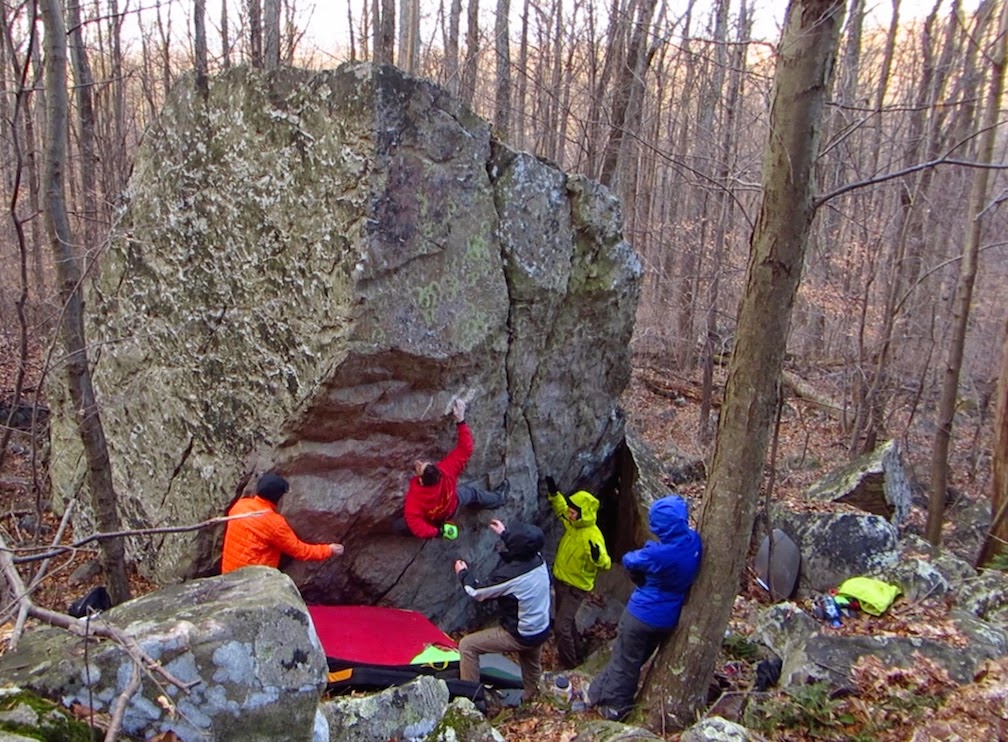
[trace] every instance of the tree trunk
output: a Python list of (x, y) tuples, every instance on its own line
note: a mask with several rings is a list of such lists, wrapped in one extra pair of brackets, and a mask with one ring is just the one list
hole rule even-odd
[(495, 31), (496, 63), (495, 108), (494, 125), (498, 136), (505, 141), (509, 139), (510, 129), (511, 98), (509, 26), (508, 20), (510, 11), (510, 0), (497, 0)]
[(624, 140), (633, 136), (638, 122), (631, 121), (628, 116), (634, 96), (641, 96), (648, 57), (646, 43), (657, 0), (642, 0), (632, 32), (625, 60), (614, 88), (610, 119), (610, 129), (599, 178), (601, 182), (620, 192), (619, 176), (626, 168), (621, 166), (621, 159), (625, 159)]
[(93, 99), (94, 79), (88, 55), (84, 43), (79, 0), (72, 0), (66, 5), (70, 27), (69, 32), (70, 56), (74, 73), (74, 93), (76, 98), (79, 127), (79, 155), (83, 206), (80, 223), (82, 227), (81, 234), (86, 251), (96, 247), (98, 216), (96, 189), (97, 175), (96, 171), (95, 122)]
[(248, 14), (250, 49), (250, 62), (252, 67), (263, 67), (262, 34), (262, 16), (260, 0), (248, 0), (247, 4)]
[(704, 559), (679, 623), (679, 628), (660, 650), (645, 685), (642, 704), (654, 729), (683, 728), (693, 720), (695, 710), (703, 703), (745, 562), (776, 404), (793, 303), (802, 270), (812, 216), (812, 174), (818, 149), (819, 132), (833, 68), (844, 5), (842, 0), (795, 0), (789, 7), (778, 55), (771, 102), (771, 125), (763, 162), (763, 199), (753, 233), (735, 344), (731, 358), (712, 466), (699, 516), (699, 526), (704, 542)]
[(230, 68), (231, 64), (231, 47), (229, 35), (229, 30), (227, 6), (227, 0), (221, 0), (221, 9), (220, 13), (221, 21), (222, 66), (225, 70)]
[(517, 86), (517, 99), (514, 112), (515, 118), (511, 140), (517, 149), (524, 149), (526, 140), (525, 132), (526, 126), (527, 74), (524, 73), (527, 68), (529, 55), (528, 35), (529, 31), (529, 16), (530, 4), (529, 0), (523, 0), (519, 53), (516, 68), (522, 72), (518, 75)]
[(445, 85), (449, 92), (456, 96), (459, 90), (458, 56), (459, 50), (459, 33), (462, 4), (460, 0), (451, 0), (448, 23), (448, 33), (445, 42)]
[[(712, 242), (711, 266), (705, 301), (705, 330), (701, 362), (702, 372), (702, 392), (698, 436), (703, 445), (708, 444), (713, 436), (710, 415), (713, 386), (714, 354), (720, 351), (721, 344), (717, 327), (718, 307), (720, 288), (720, 275), (727, 250), (727, 222), (730, 210), (726, 189), (732, 188), (729, 173), (728, 155), (731, 145), (732, 123), (737, 92), (733, 90), (725, 104), (725, 113), (719, 140), (715, 140), (715, 116), (717, 107), (724, 97), (724, 84), (728, 63), (728, 0), (718, 0), (715, 9), (714, 52), (713, 69), (704, 93), (698, 130), (704, 133), (703, 158), (712, 169), (717, 163), (718, 171), (709, 175), (714, 190), (711, 199), (705, 201), (710, 211), (702, 215), (702, 223), (713, 221), (714, 235)], [(735, 46), (735, 51), (744, 50), (744, 46)], [(737, 57), (732, 57), (736, 64), (740, 61)], [(732, 65), (733, 71), (740, 68)], [(733, 76), (732, 83), (738, 84)]]
[(399, 67), (412, 74), (417, 74), (419, 70), (419, 47), (420, 9), (418, 0), (401, 0), (400, 7), (399, 53), (398, 61)]
[(467, 105), (472, 106), (476, 84), (479, 53), (479, 29), (478, 25), (479, 13), (479, 0), (469, 0), (467, 11), (466, 53), (463, 66), (460, 90), (460, 96)]
[[(959, 381), (976, 272), (983, 217), (987, 210), (986, 201), (990, 170), (981, 166), (975, 173), (968, 213), (970, 217), (953, 307), (953, 325), (937, 415), (937, 429), (932, 448), (927, 528), (926, 537), (935, 546), (940, 545), (948, 477), (948, 456), (958, 395)], [(997, 127), (1004, 81), (1008, 32), (1008, 2), (1003, 2), (995, 50), (990, 59), (991, 78), (989, 83), (978, 161), (982, 163), (994, 164)]]
[(263, 67), (268, 70), (274, 70), (279, 67), (280, 57), (280, 0), (263, 0)]
[(976, 566), (986, 566), (996, 555), (1005, 553), (1008, 546), (1008, 325), (1007, 323), (1002, 344), (1001, 359), (995, 397), (995, 412), (993, 424), (991, 459), (993, 478), (991, 497), (992, 524)]
[(196, 87), (205, 98), (208, 92), (208, 58), (205, 21), (205, 0), (194, 0), (194, 46)]
[(384, 64), (392, 64), (394, 59), (395, 29), (395, 0), (381, 0), (380, 13), (377, 20), (379, 30), (375, 48), (375, 57), (377, 62)]
[[(66, 31), (59, 0), (40, 0), (39, 4), (45, 30), (45, 74), (48, 97), (48, 122), (45, 146), (44, 210), (47, 229), (54, 256), (64, 308), (61, 327), (67, 354), (66, 366), (70, 396), (75, 412), (88, 467), (88, 477), (97, 528), (105, 532), (117, 532), (121, 529), (106, 442), (91, 380), (83, 318), (82, 280), (81, 261), (75, 250), (68, 221), (64, 190), (68, 117)], [(122, 537), (102, 540), (102, 561), (110, 595), (116, 604), (128, 598), (129, 592)]]

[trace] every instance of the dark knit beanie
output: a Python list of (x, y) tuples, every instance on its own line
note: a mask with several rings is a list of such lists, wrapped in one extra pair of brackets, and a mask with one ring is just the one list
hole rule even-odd
[(268, 473), (259, 478), (256, 489), (258, 495), (276, 504), (286, 493), (289, 487), (287, 480), (280, 476), (274, 473)]
[(420, 478), (421, 482), (424, 486), (432, 486), (438, 483), (441, 478), (441, 473), (435, 464), (428, 464), (423, 470)]

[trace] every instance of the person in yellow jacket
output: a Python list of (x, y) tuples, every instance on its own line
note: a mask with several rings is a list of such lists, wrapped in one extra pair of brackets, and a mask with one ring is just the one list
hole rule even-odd
[(597, 571), (610, 569), (611, 562), (602, 533), (596, 524), (599, 502), (591, 493), (581, 490), (568, 497), (561, 493), (552, 477), (545, 477), (547, 492), (552, 509), (564, 526), (564, 533), (559, 543), (553, 568), (556, 612), (554, 626), (561, 667), (565, 669), (576, 667), (580, 661), (580, 636), (577, 630), (575, 619), (577, 612), (587, 595), (593, 590)]

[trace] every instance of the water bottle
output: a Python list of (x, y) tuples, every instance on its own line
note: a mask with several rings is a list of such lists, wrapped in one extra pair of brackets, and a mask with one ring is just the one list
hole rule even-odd
[(822, 609), (825, 619), (829, 621), (832, 627), (837, 628), (841, 626), (840, 613), (837, 604), (831, 596), (825, 595), (821, 598)]
[(553, 693), (556, 698), (566, 703), (570, 703), (572, 696), (573, 689), (569, 680), (565, 675), (557, 675), (554, 680), (553, 689)]

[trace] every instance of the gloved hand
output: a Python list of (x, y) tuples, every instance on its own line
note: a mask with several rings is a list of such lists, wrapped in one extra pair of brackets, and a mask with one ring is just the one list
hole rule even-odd
[(600, 554), (600, 547), (593, 542), (589, 541), (589, 545), (590, 553), (592, 561), (598, 561)]
[(547, 476), (545, 479), (548, 495), (552, 496), (559, 492), (556, 482), (552, 476)]
[(439, 531), (440, 537), (449, 540), (453, 540), (457, 539), (459, 531), (457, 526), (452, 523), (445, 523), (440, 526)]

